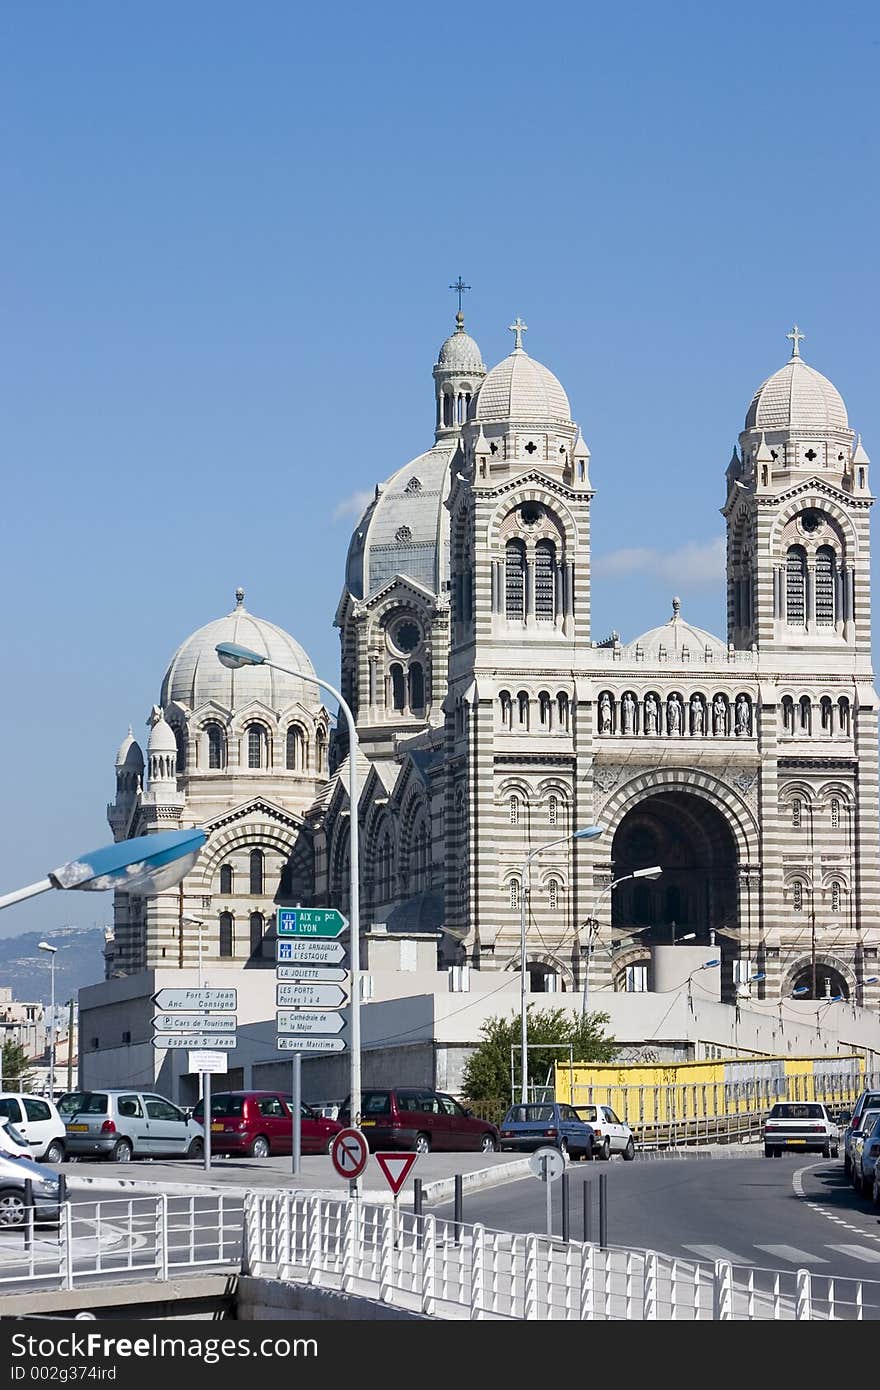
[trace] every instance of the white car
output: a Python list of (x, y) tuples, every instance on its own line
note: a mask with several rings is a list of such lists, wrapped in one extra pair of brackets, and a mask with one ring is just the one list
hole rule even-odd
[(763, 1124), (764, 1157), (780, 1157), (784, 1150), (800, 1150), (820, 1152), (824, 1157), (837, 1157), (839, 1150), (839, 1130), (837, 1125), (832, 1121), (825, 1105), (818, 1102), (779, 1102), (772, 1107)]
[(25, 1093), (0, 1092), (0, 1119), (6, 1118), (27, 1143), (30, 1158), (55, 1163), (62, 1162), (65, 1156), (65, 1125), (54, 1101)]
[(574, 1108), (579, 1118), (592, 1126), (594, 1133), (594, 1143), (593, 1152), (596, 1159), (608, 1161), (613, 1153), (620, 1153), (625, 1161), (631, 1161), (635, 1155), (635, 1142), (632, 1130), (626, 1123), (621, 1121), (609, 1105), (576, 1105)]

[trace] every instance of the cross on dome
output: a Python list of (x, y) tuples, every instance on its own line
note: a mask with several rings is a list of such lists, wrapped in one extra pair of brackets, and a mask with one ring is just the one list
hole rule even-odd
[(522, 333), (529, 328), (521, 319), (518, 315), (513, 324), (509, 325), (509, 330), (515, 334), (515, 344), (514, 351), (523, 350), (522, 339)]
[(795, 324), (792, 331), (786, 335), (788, 339), (792, 340), (793, 344), (791, 358), (800, 358), (799, 342), (804, 339), (807, 336), (800, 331), (797, 324)]
[(458, 294), (458, 311), (460, 315), (462, 311), (462, 294), (472, 288), (465, 284), (461, 276), (459, 275), (457, 282), (448, 287)]

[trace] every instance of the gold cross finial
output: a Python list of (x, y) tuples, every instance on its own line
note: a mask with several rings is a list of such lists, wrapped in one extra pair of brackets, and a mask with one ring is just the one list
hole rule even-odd
[(522, 333), (527, 330), (528, 326), (517, 316), (516, 320), (509, 326), (509, 330), (515, 334), (515, 346), (514, 350), (523, 350), (522, 339)]
[(807, 336), (800, 331), (797, 324), (795, 324), (792, 331), (786, 335), (793, 343), (791, 358), (800, 358), (799, 342), (804, 339)]

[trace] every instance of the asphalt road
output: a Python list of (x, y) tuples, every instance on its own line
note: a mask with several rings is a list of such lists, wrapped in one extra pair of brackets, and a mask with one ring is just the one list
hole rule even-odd
[[(598, 1179), (606, 1174), (608, 1245), (650, 1249), (675, 1257), (713, 1261), (720, 1259), (764, 1269), (806, 1268), (818, 1275), (880, 1281), (880, 1210), (854, 1192), (844, 1179), (842, 1160), (821, 1160), (807, 1154), (774, 1160), (750, 1158), (623, 1163), (617, 1158), (606, 1164), (569, 1164), (571, 1238), (582, 1239), (584, 1190), (592, 1193), (592, 1240), (599, 1238)], [(530, 1178), (464, 1196), (463, 1221), (505, 1231), (546, 1232), (546, 1189), (538, 1179)], [(553, 1184), (554, 1234), (561, 1235), (561, 1183)], [(432, 1209), (438, 1217), (452, 1218), (453, 1205), (445, 1203)]]

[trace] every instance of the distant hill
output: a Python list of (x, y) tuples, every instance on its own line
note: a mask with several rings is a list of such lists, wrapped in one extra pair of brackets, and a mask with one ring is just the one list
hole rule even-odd
[(47, 933), (26, 933), (0, 940), (0, 986), (12, 987), (13, 998), (22, 1001), (40, 1001), (48, 1005), (50, 1001), (50, 954), (38, 950), (39, 941), (44, 940), (58, 949), (55, 959), (55, 1004), (63, 1004), (83, 986), (100, 982), (104, 980), (104, 929), (70, 926), (55, 929)]

